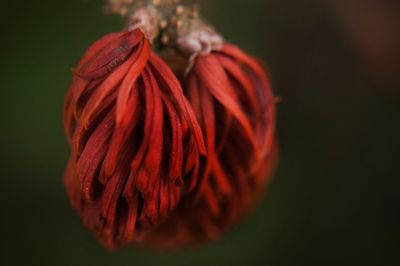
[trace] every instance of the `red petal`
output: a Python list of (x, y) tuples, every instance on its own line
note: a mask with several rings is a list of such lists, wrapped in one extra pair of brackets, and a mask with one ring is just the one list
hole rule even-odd
[(118, 157), (124, 145), (130, 136), (132, 132), (136, 126), (139, 119), (141, 105), (139, 99), (139, 94), (137, 84), (135, 84), (131, 94), (128, 100), (127, 106), (129, 111), (125, 115), (120, 123), (120, 125), (115, 128), (112, 139), (110, 143), (110, 147), (104, 162), (102, 177), (103, 177), (102, 182), (106, 182), (106, 178), (111, 176), (115, 169), (117, 165), (118, 161)]
[(83, 193), (86, 199), (86, 200), (90, 201), (92, 198), (92, 192), (94, 179), (96, 175), (104, 157), (108, 147), (108, 141), (111, 136), (114, 124), (114, 112), (110, 112), (104, 119), (96, 129), (91, 136), (88, 141), (78, 161), (76, 169), (77, 169), (78, 178), (80, 181)]
[(151, 49), (150, 42), (146, 39), (144, 39), (139, 49), (138, 50), (139, 56), (131, 67), (121, 85), (119, 89), (116, 111), (116, 122), (117, 126), (119, 126), (123, 117), (125, 114), (127, 106), (128, 98), (132, 88), (137, 79), (143, 71), (147, 63)]
[(189, 104), (182, 91), (181, 85), (175, 76), (167, 65), (155, 54), (151, 53), (150, 59), (150, 63), (158, 74), (164, 81), (166, 85), (164, 89), (166, 89), (178, 107), (181, 111), (180, 113), (184, 114), (186, 120), (190, 126), (195, 137), (199, 150), (200, 154), (206, 155), (206, 150), (203, 138), (201, 129), (197, 122), (196, 118)]
[(75, 71), (76, 75), (87, 80), (97, 79), (109, 73), (127, 59), (132, 52), (135, 47), (140, 43), (141, 43), (144, 37), (142, 32), (139, 30), (131, 32), (126, 32), (122, 34), (113, 40), (112, 40), (102, 49), (89, 60), (88, 60)]
[(253, 146), (256, 147), (256, 143), (254, 133), (250, 123), (247, 117), (243, 112), (233, 95), (232, 89), (228, 81), (228, 79), (222, 67), (216, 58), (211, 55), (210, 56), (200, 57), (197, 62), (195, 68), (195, 72), (199, 79), (204, 84), (205, 88), (209, 89), (215, 98), (233, 114), (242, 126), (248, 137)]
[(140, 54), (136, 53), (132, 56), (124, 63), (110, 74), (108, 78), (99, 86), (89, 100), (82, 112), (81, 118), (81, 122), (86, 128), (89, 124), (89, 122), (92, 118), (93, 114), (99, 107), (103, 101), (106, 96), (110, 94), (114, 90), (118, 90), (118, 86), (120, 82), (121, 82), (128, 72), (130, 68), (136, 61), (140, 56)]

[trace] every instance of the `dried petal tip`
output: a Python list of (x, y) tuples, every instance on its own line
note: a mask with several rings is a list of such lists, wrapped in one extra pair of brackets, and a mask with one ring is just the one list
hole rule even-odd
[(156, 9), (152, 7), (143, 7), (138, 9), (127, 18), (127, 25), (129, 30), (134, 30), (138, 28), (144, 32), (148, 39), (152, 41), (156, 38), (159, 33), (159, 15)]
[(177, 45), (181, 51), (185, 54), (193, 56), (194, 55), (204, 55), (208, 54), (212, 51), (217, 51), (222, 49), (224, 41), (223, 38), (212, 29), (207, 27), (203, 27), (205, 28), (200, 28), (196, 31), (192, 31), (186, 35), (179, 37), (177, 41)]
[(212, 51), (216, 51), (222, 49), (224, 41), (221, 35), (209, 24), (199, 17), (197, 7), (189, 7), (178, 5), (174, 14), (171, 19), (171, 22), (167, 30), (170, 39), (175, 41), (171, 44), (182, 53), (188, 56), (203, 55), (210, 53)]

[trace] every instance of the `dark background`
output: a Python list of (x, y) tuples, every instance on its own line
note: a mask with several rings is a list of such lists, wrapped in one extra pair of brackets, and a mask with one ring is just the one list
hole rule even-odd
[[(400, 164), (399, 160), (400, 140), (400, 74), (396, 51), (400, 34), (396, 19), (400, 14), (396, 1), (320, 0), (202, 0), (204, 14), (229, 40), (266, 61), (269, 65), (276, 94), (282, 97), (279, 109), (279, 136), (281, 155), (279, 170), (261, 206), (217, 243), (193, 250), (171, 253), (132, 248), (115, 253), (107, 253), (93, 240), (69, 206), (61, 180), (68, 155), (68, 150), (62, 127), (62, 113), (63, 99), (71, 78), (70, 68), (74, 66), (89, 44), (107, 32), (120, 30), (120, 18), (101, 16), (101, 0), (35, 1), (2, 1), (0, 7), (0, 120), (0, 152), (1, 174), (0, 197), (0, 265), (138, 265), (212, 266), (231, 265), (373, 265), (385, 266), (400, 265)], [(385, 12), (395, 15), (393, 20), (383, 23), (389, 16)], [(387, 2), (386, 9), (375, 8)]]

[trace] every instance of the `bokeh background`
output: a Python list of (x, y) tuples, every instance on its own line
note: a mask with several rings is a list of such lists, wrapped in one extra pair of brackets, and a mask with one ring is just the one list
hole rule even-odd
[(61, 180), (68, 155), (68, 149), (62, 127), (63, 98), (71, 79), (71, 70), (89, 44), (107, 32), (119, 30), (121, 26), (120, 18), (101, 16), (102, 0), (28, 1), (2, 0), (0, 7), (0, 102), (0, 156), (1, 172), (0, 195), (0, 265), (91, 265), (142, 266), (165, 265), (185, 266), (262, 265), (375, 265), (390, 266), (400, 265), (400, 66), (400, 6), (397, 0), (200, 0), (206, 17), (231, 41), (268, 62), (276, 94), (282, 98), (279, 108), (279, 137), (281, 149), (281, 159), (278, 171), (260, 207), (218, 242), (198, 249), (169, 253), (137, 248), (129, 248), (117, 253), (107, 253), (91, 237), (69, 206)]

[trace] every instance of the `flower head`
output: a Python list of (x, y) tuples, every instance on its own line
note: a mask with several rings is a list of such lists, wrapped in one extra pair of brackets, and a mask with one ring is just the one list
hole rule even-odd
[[(210, 26), (199, 18), (196, 11), (177, 5), (177, 0), (153, 1), (110, 1), (109, 10), (127, 17), (127, 29), (107, 35), (96, 42), (89, 48), (74, 71), (74, 77), (65, 102), (64, 122), (67, 136), (71, 147), (71, 156), (63, 179), (72, 205), (86, 226), (105, 247), (112, 250), (135, 243), (167, 248), (177, 248), (217, 239), (249, 211), (260, 197), (273, 172), (277, 157), (277, 149), (275, 139), (275, 113), (276, 103), (267, 75), (258, 62), (235, 46), (225, 43), (222, 37)], [(189, 59), (183, 61), (184, 75), (180, 75), (174, 66), (182, 67), (181, 63), (173, 64), (164, 60), (154, 52), (151, 43), (154, 38), (161, 47), (172, 49)]]
[(184, 179), (189, 178), (191, 172), (197, 165), (201, 155), (206, 153), (200, 128), (193, 112), (183, 93), (179, 83), (166, 65), (151, 49), (150, 44), (139, 29), (132, 32), (127, 31), (107, 35), (91, 46), (75, 70), (75, 77), (67, 96), (65, 108), (65, 125), (72, 149), (71, 157), (64, 178), (72, 205), (81, 217), (84, 223), (107, 248), (113, 249), (139, 239), (161, 223), (175, 207), (181, 196)]
[(244, 214), (250, 210), (260, 197), (275, 167), (277, 158), (277, 150), (275, 136), (275, 114), (276, 100), (272, 93), (270, 83), (264, 71), (258, 62), (233, 45), (225, 44), (220, 51), (215, 51), (203, 56), (196, 57), (191, 70), (186, 79), (185, 93), (193, 107), (203, 132), (208, 153), (207, 160), (201, 162), (199, 176), (192, 179), (190, 186), (195, 192), (182, 200), (177, 209), (152, 237), (151, 241), (161, 246), (170, 247), (192, 245), (216, 239), (229, 228), (240, 220)]

